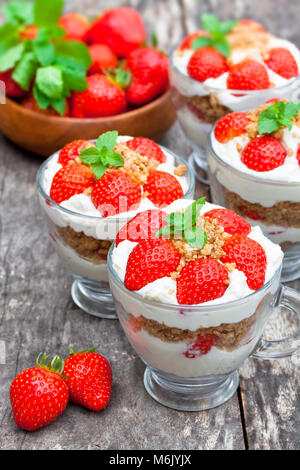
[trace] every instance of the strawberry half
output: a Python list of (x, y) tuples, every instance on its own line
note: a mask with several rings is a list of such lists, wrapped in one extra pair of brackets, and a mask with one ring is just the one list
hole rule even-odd
[(247, 283), (250, 289), (257, 290), (264, 285), (267, 262), (265, 251), (259, 243), (243, 235), (235, 235), (226, 241), (222, 248), (226, 255), (220, 259), (224, 263), (235, 263), (238, 270), (242, 271), (245, 275), (247, 279)]
[(245, 60), (232, 66), (229, 71), (229, 74), (227, 80), (227, 88), (235, 90), (251, 90), (266, 89), (270, 87), (270, 83), (268, 74), (266, 68), (260, 63), (256, 61), (248, 59)]
[(219, 120), (215, 127), (214, 133), (217, 140), (222, 143), (225, 143), (232, 139), (241, 135), (245, 133), (247, 129), (247, 127), (250, 122), (247, 113), (243, 112), (234, 112), (228, 114)]
[(151, 200), (153, 204), (159, 207), (164, 207), (170, 204), (176, 200), (181, 199), (184, 195), (183, 190), (178, 180), (173, 175), (166, 172), (155, 170), (157, 171), (151, 171), (144, 186), (144, 192), (147, 193), (147, 197)]
[(262, 135), (264, 136), (257, 137), (251, 140), (245, 147), (242, 152), (241, 157), (241, 161), (249, 168), (255, 171), (259, 172), (270, 171), (284, 164), (287, 155), (287, 151), (279, 141), (273, 137), (266, 135)]
[(211, 334), (208, 334), (204, 335), (199, 335), (196, 340), (188, 345), (188, 348), (184, 353), (185, 356), (192, 359), (198, 357), (200, 357), (208, 353), (214, 344), (214, 336)]
[(161, 163), (166, 163), (166, 156), (161, 149), (159, 145), (152, 140), (148, 138), (142, 137), (136, 137), (126, 142), (126, 146), (131, 149), (143, 156), (150, 158), (154, 158)]
[(179, 304), (200, 304), (223, 296), (228, 286), (225, 282), (229, 279), (227, 270), (225, 268), (221, 263), (214, 259), (210, 258), (198, 258), (186, 264), (181, 271), (179, 276), (177, 279), (177, 300)]
[(64, 373), (67, 377), (65, 380), (70, 392), (70, 401), (83, 406), (94, 411), (98, 411), (106, 407), (110, 400), (112, 380), (112, 372), (111, 367), (106, 358), (99, 354), (94, 352), (83, 352), (72, 354), (65, 360)]
[(129, 256), (124, 283), (126, 288), (130, 290), (139, 290), (148, 284), (156, 280), (170, 275), (176, 269), (179, 264), (181, 257), (178, 251), (170, 240), (158, 238), (156, 239), (143, 240), (133, 249)]
[(268, 67), (276, 73), (285, 78), (288, 79), (298, 76), (298, 67), (297, 63), (294, 58), (294, 57), (288, 49), (282, 48), (274, 48), (269, 51), (269, 58), (265, 62)]
[(92, 147), (95, 147), (95, 144), (87, 140), (76, 140), (71, 142), (63, 147), (59, 154), (58, 163), (59, 163), (64, 166), (70, 162), (71, 160), (75, 160), (80, 154), (82, 150)]
[(216, 220), (218, 224), (223, 227), (225, 232), (233, 235), (238, 234), (242, 234), (246, 236), (251, 232), (251, 226), (248, 222), (238, 215), (233, 211), (228, 209), (224, 209), (220, 208), (221, 209), (214, 209), (204, 214), (205, 218), (206, 218), (210, 221)]
[(83, 193), (85, 189), (89, 188), (91, 186), (95, 183), (95, 178), (93, 173), (91, 169), (85, 165), (81, 164), (71, 161), (71, 162), (59, 170), (54, 176), (51, 187), (50, 192), (50, 196), (53, 200), (59, 204), (64, 201), (70, 199), (73, 195)]
[(211, 47), (203, 47), (195, 51), (191, 57), (188, 63), (187, 70), (190, 77), (201, 82), (202, 82), (210, 78), (216, 78), (228, 71), (228, 67), (225, 59), (218, 51)]
[(142, 195), (141, 186), (137, 183), (125, 172), (118, 170), (105, 173), (95, 184), (92, 191), (91, 198), (94, 205), (100, 212), (103, 217), (112, 216), (117, 214), (135, 209), (140, 203)]
[(163, 219), (168, 215), (164, 212), (157, 209), (152, 209), (145, 211), (141, 212), (128, 222), (119, 232), (116, 239), (116, 247), (121, 242), (125, 240), (129, 240), (135, 242), (139, 242), (146, 239), (155, 239), (157, 231), (162, 227), (169, 224)]

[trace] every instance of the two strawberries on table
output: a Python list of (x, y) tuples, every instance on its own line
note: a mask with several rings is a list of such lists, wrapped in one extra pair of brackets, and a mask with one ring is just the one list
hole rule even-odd
[(112, 383), (112, 372), (110, 364), (105, 357), (91, 350), (74, 353), (70, 348), (70, 356), (63, 362), (57, 355), (48, 364), (46, 355), (42, 354), (38, 357), (36, 366), (25, 370), (18, 374), (11, 384), (10, 397), (14, 419), (17, 425), (26, 430), (33, 431), (41, 428), (49, 424), (63, 412), (69, 401), (83, 406), (92, 411), (99, 411), (106, 407), (110, 400)]

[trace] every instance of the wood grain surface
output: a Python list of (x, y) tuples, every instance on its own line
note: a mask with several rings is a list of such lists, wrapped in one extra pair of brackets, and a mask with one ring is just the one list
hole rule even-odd
[[(144, 367), (128, 343), (117, 321), (99, 320), (84, 313), (73, 304), (70, 295), (71, 282), (65, 269), (52, 248), (46, 234), (46, 227), (38, 203), (34, 178), (42, 159), (23, 151), (0, 135), (0, 346), (5, 342), (6, 354), (5, 364), (0, 364), (0, 449), (185, 449), (229, 450), (234, 449), (299, 449), (300, 423), (299, 373), (300, 355), (278, 361), (247, 360), (240, 370), (240, 388), (230, 401), (220, 407), (206, 412), (194, 413), (178, 412), (160, 406), (147, 395), (142, 383)], [(34, 433), (25, 432), (17, 428), (12, 418), (9, 400), (9, 387), (16, 373), (32, 364), (39, 352), (66, 354), (70, 345), (75, 349), (88, 347), (93, 344), (111, 361), (114, 377), (111, 403), (102, 413), (93, 413), (71, 404), (59, 419), (46, 428)], [(211, 11), (224, 19), (250, 17), (261, 21), (273, 32), (300, 44), (300, 8), (298, 0), (290, 0), (283, 5), (282, 0), (156, 0), (140, 0), (124, 1), (109, 1), (109, 6), (130, 4), (139, 10), (145, 18), (148, 32), (157, 31), (161, 48), (169, 51), (185, 34), (200, 26), (200, 13)], [(187, 158), (191, 149), (177, 123), (160, 142)], [(67, 0), (66, 9), (79, 11), (92, 15), (107, 7), (108, 2), (101, 0)], [(271, 335), (276, 321), (284, 335), (283, 321), (274, 319), (269, 328)], [(198, 184), (197, 195), (209, 195), (207, 188)], [(300, 281), (289, 284), (299, 289)]]

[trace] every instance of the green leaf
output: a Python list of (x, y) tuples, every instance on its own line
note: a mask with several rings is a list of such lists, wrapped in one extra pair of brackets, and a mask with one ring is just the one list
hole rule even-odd
[(259, 119), (258, 126), (258, 133), (261, 134), (270, 134), (273, 132), (274, 132), (279, 129), (280, 125), (277, 121), (277, 120), (270, 118), (267, 117), (263, 119)]
[(33, 89), (33, 93), (35, 98), (38, 103), (39, 107), (42, 109), (47, 109), (49, 106), (51, 102), (51, 101), (44, 93), (40, 91), (36, 84), (35, 84)]
[(47, 66), (53, 64), (55, 59), (55, 51), (53, 43), (49, 41), (41, 41), (38, 39), (34, 41), (33, 42), (33, 49), (39, 62), (42, 66)]
[(14, 37), (17, 37), (18, 35), (19, 30), (17, 26), (10, 24), (5, 24), (1, 26), (0, 27), (0, 42), (5, 41), (5, 42)]
[(34, 7), (34, 23), (39, 27), (49, 27), (57, 24), (60, 17), (61, 17), (64, 4), (64, 0), (36, 0)]
[(220, 22), (217, 17), (212, 14), (208, 13), (206, 13), (201, 16), (201, 21), (204, 29), (209, 32), (211, 33), (220, 32), (221, 30), (221, 26)]
[(228, 21), (222, 22), (220, 26), (220, 30), (223, 35), (224, 35), (231, 31), (239, 22), (236, 20), (230, 20)]
[(15, 67), (16, 63), (20, 60), (25, 49), (25, 45), (26, 44), (22, 43), (7, 50), (0, 58), (0, 72), (4, 72)]
[(23, 56), (14, 70), (12, 77), (20, 86), (23, 89), (27, 91), (30, 89), (31, 83), (33, 79), (38, 65), (35, 56), (33, 52), (26, 52)]
[(184, 231), (184, 236), (189, 245), (191, 245), (191, 246), (199, 249), (203, 249), (207, 241), (207, 236), (206, 232), (202, 229), (198, 227), (193, 227), (190, 229), (188, 229)]
[(300, 102), (288, 102), (286, 103), (285, 104), (283, 114), (284, 114), (284, 118), (290, 119), (294, 117), (300, 110)]
[(213, 42), (212, 38), (204, 36), (200, 36), (200, 37), (194, 39), (192, 43), (192, 49), (196, 49), (208, 46), (211, 46)]
[(131, 74), (129, 70), (125, 70), (123, 67), (119, 67), (115, 72), (115, 77), (114, 77), (117, 83), (121, 88), (125, 88), (130, 84), (131, 80)]
[(124, 161), (123, 156), (115, 152), (110, 152), (108, 151), (106, 155), (106, 161), (107, 165), (110, 165), (114, 166), (119, 167), (124, 165)]
[(98, 139), (97, 138), (96, 146), (99, 151), (104, 147), (106, 147), (109, 151), (113, 150), (117, 142), (118, 135), (118, 131), (109, 131), (100, 135)]
[(91, 166), (92, 170), (97, 180), (101, 178), (105, 172), (106, 171), (106, 167), (100, 162), (101, 163), (93, 164)]
[(63, 116), (65, 114), (66, 110), (67, 103), (65, 98), (60, 98), (62, 99), (52, 101), (51, 104), (51, 105), (59, 114)]
[(88, 164), (95, 164), (101, 161), (101, 157), (99, 152), (96, 147), (92, 147), (82, 150), (79, 156), (83, 163)]
[(186, 228), (191, 227), (195, 225), (200, 215), (201, 210), (204, 206), (206, 202), (206, 198), (202, 197), (195, 201), (190, 205), (187, 207), (184, 213), (184, 227)]
[(151, 35), (151, 43), (152, 47), (157, 48), (158, 44), (158, 37), (156, 32), (154, 30)]
[(222, 38), (214, 40), (213, 42), (213, 46), (219, 53), (225, 57), (228, 57), (230, 54), (230, 45), (228, 41), (225, 37), (222, 37)]
[(2, 9), (5, 17), (8, 23), (16, 25), (32, 25), (34, 22), (34, 2), (16, 1), (12, 1), (9, 3), (3, 5)]
[(173, 234), (174, 234), (174, 227), (173, 227), (169, 225), (168, 226), (164, 226), (162, 227), (157, 231), (155, 236), (158, 237), (164, 235), (168, 236), (170, 239), (170, 235)]
[(36, 79), (36, 85), (41, 92), (49, 98), (53, 100), (58, 100), (62, 98), (63, 90), (64, 88), (62, 72), (58, 67), (54, 66), (48, 66), (46, 67), (42, 67), (37, 70)]
[(284, 103), (283, 101), (279, 101), (271, 104), (270, 106), (260, 113), (258, 124), (258, 134), (270, 134), (278, 130), (282, 126), (286, 127), (291, 130), (292, 126), (291, 120), (300, 110), (300, 102), (295, 103), (291, 102)]
[(77, 41), (66, 41), (60, 40), (56, 42), (55, 47), (56, 54), (59, 56), (71, 57), (73, 59), (83, 63), (87, 69), (92, 63), (92, 60), (88, 49), (86, 45)]

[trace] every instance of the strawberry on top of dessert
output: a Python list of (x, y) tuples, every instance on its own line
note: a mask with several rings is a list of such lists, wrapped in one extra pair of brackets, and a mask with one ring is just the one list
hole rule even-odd
[(280, 39), (267, 32), (260, 24), (252, 20), (229, 21), (221, 22), (214, 16), (210, 14), (205, 14), (201, 17), (203, 29), (187, 36), (182, 42), (175, 52), (174, 59), (175, 66), (186, 75), (198, 81), (217, 88), (239, 90), (254, 90), (271, 88), (282, 84), (298, 75), (300, 68), (300, 53), (297, 47), (287, 40)]
[(50, 159), (45, 171), (44, 182), (45, 190), (56, 203), (72, 211), (98, 217), (106, 217), (156, 207), (164, 207), (183, 197), (188, 188), (186, 173), (187, 167), (183, 164), (176, 166), (174, 156), (163, 150), (160, 146), (150, 139), (141, 137), (132, 138), (118, 136), (118, 131), (110, 131), (103, 134), (94, 142), (79, 140), (70, 143)]
[(259, 177), (285, 181), (300, 181), (300, 102), (290, 102), (286, 100), (273, 99), (248, 112), (234, 112), (226, 115), (217, 122), (212, 138), (213, 148), (220, 158), (239, 170)]
[(244, 297), (259, 289), (271, 279), (280, 265), (283, 255), (280, 247), (269, 241), (262, 233), (259, 227), (252, 228), (248, 222), (234, 212), (206, 202), (205, 197), (194, 201), (182, 200), (176, 201), (161, 214), (150, 211), (138, 215), (124, 226), (118, 235), (112, 255), (112, 263), (116, 272), (128, 290), (136, 291), (146, 298), (172, 304), (196, 305), (209, 302), (224, 303)]

